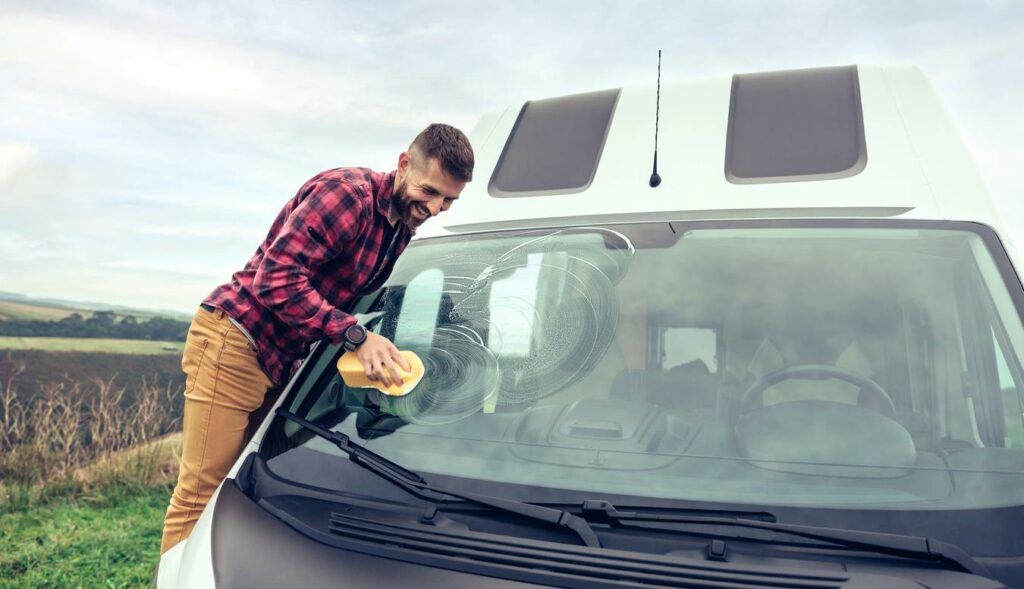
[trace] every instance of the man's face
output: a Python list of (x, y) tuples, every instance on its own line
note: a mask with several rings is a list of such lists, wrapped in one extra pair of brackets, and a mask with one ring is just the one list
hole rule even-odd
[(436, 158), (424, 158), (415, 154), (401, 153), (396, 176), (393, 200), (394, 206), (393, 216), (412, 228), (416, 228), (429, 218), (435, 216), (448, 209), (459, 197), (466, 183), (455, 179), (444, 171)]

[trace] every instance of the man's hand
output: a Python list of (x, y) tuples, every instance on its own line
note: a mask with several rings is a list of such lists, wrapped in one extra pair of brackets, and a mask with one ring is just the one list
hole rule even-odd
[(371, 380), (380, 380), (384, 386), (401, 385), (403, 382), (399, 372), (399, 366), (406, 371), (411, 370), (411, 365), (390, 340), (373, 332), (367, 331), (366, 336), (366, 341), (354, 351), (363, 365), (365, 375)]

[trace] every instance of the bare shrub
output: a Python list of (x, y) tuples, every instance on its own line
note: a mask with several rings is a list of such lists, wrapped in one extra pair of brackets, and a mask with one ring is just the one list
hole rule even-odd
[(3, 376), (2, 389), (0, 389), (0, 452), (7, 453), (17, 445), (21, 444), (26, 434), (26, 414), (25, 409), (18, 397), (18, 390), (15, 384), (15, 380), (25, 369), (25, 363), (9, 363), (9, 368)]
[(169, 420), (169, 416), (163, 398), (163, 391), (158, 387), (145, 383), (132, 409), (132, 428), (130, 432), (131, 444), (141, 443), (151, 439), (163, 432)]
[(19, 396), (15, 381), (22, 369), (9, 371), (0, 382), (0, 502), (11, 509), (29, 505), (35, 500), (76, 491), (83, 488), (102, 493), (116, 487), (142, 488), (166, 481), (176, 459), (173, 447), (158, 440), (178, 425), (172, 414), (172, 407), (180, 390), (145, 383), (130, 404), (125, 403), (125, 388), (116, 386), (113, 378), (96, 380), (89, 384), (69, 382), (48, 383), (41, 388), (40, 395), (27, 406)]
[(43, 390), (42, 395), (33, 402), (28, 413), (28, 419), (27, 437), (23, 442), (33, 447), (39, 452), (40, 464), (46, 478), (52, 472), (56, 457), (51, 447), (52, 439), (58, 424), (55, 418), (58, 412), (58, 396), (64, 385), (58, 383), (49, 385)]
[(62, 478), (70, 477), (73, 467), (77, 465), (81, 457), (86, 453), (85, 442), (82, 430), (84, 418), (83, 403), (79, 386), (77, 384), (63, 390), (56, 397), (54, 401), (55, 407), (52, 417), (53, 423), (51, 430), (50, 448), (56, 455), (58, 469), (56, 474)]
[(121, 449), (127, 444), (124, 427), (126, 420), (122, 403), (126, 388), (114, 386), (116, 375), (105, 380), (97, 378), (94, 382), (97, 392), (90, 407), (89, 435), (91, 448), (98, 455), (108, 454)]
[(159, 437), (168, 432), (178, 421), (171, 416), (170, 406), (177, 391), (168, 386), (163, 388), (145, 382), (134, 403), (125, 414), (125, 422), (131, 426), (122, 430), (126, 436), (126, 443), (124, 447), (131, 449), (116, 456), (110, 456), (104, 465), (107, 467), (105, 477), (119, 485), (134, 488), (142, 488), (167, 479), (166, 465), (176, 461), (172, 449), (157, 441)]

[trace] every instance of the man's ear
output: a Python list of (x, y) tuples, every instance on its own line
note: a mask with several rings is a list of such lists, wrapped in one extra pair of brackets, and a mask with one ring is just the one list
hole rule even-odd
[(408, 152), (402, 152), (399, 156), (396, 171), (396, 179), (395, 177), (396, 185), (401, 184), (412, 167), (412, 161)]

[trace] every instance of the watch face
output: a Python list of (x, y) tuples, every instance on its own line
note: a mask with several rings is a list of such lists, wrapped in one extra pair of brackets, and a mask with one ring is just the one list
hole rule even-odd
[(353, 344), (358, 345), (362, 343), (366, 338), (366, 333), (365, 328), (357, 324), (348, 328), (345, 333), (345, 338)]

